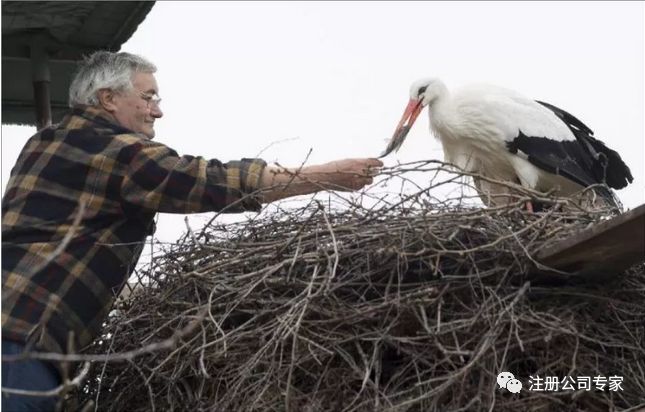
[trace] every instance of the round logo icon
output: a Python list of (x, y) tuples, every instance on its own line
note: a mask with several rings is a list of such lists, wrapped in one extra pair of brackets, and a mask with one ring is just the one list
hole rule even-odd
[(517, 380), (512, 373), (508, 372), (502, 372), (498, 374), (497, 383), (500, 389), (505, 387), (509, 392), (514, 393), (518, 393), (522, 390), (522, 385), (521, 381)]

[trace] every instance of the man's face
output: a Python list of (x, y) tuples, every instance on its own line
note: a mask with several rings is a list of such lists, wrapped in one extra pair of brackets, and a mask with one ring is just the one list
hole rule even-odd
[(155, 77), (152, 73), (142, 73), (140, 72), (135, 74), (132, 82), (134, 89), (119, 93), (114, 95), (113, 106), (111, 111), (119, 124), (135, 132), (142, 133), (152, 140), (155, 136), (154, 123), (157, 118), (161, 118), (163, 114), (157, 103), (153, 101), (152, 97), (158, 97), (158, 88)]

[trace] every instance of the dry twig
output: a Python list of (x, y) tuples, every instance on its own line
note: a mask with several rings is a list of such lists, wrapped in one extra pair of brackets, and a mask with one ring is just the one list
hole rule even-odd
[[(536, 263), (531, 256), (549, 244), (606, 218), (616, 211), (590, 208), (589, 204), (512, 187), (508, 205), (489, 208), (477, 206), (469, 186), (450, 191), (457, 178), (445, 175), (446, 166), (431, 161), (383, 170), (388, 180), (399, 179), (410, 191), (392, 195), (374, 194), (384, 182), (378, 182), (359, 199), (333, 195), (325, 211), (317, 201), (293, 208), (279, 206), (279, 213), (268, 210), (242, 224), (206, 226), (197, 236), (192, 232), (158, 259), (154, 270), (146, 273), (146, 292), (122, 301), (103, 332), (105, 337), (88, 351), (107, 355), (78, 397), (95, 400), (99, 410), (275, 410), (337, 410), (356, 411), (387, 410), (599, 410), (631, 408), (642, 402), (645, 385), (645, 268), (640, 265), (604, 284), (535, 284), (529, 273)], [(528, 376), (599, 376), (623, 376), (622, 391), (529, 392)], [(500, 371), (510, 371), (524, 383), (525, 389), (519, 396), (496, 388), (496, 377)], [(141, 352), (144, 343), (165, 341), (198, 320), (199, 326), (179, 336), (170, 349)], [(543, 214), (527, 214), (521, 206), (531, 198), (555, 205)], [(425, 188), (405, 183), (414, 171), (434, 177)], [(123, 353), (130, 362), (108, 362)]]

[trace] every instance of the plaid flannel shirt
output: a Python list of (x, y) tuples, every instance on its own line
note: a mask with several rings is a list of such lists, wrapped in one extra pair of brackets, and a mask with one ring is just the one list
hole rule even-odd
[[(78, 106), (59, 124), (42, 130), (27, 141), (12, 171), (2, 203), (2, 337), (38, 347), (42, 350), (66, 353), (68, 346), (68, 337), (73, 336), (73, 347), (76, 352), (89, 344), (98, 334), (115, 298), (134, 269), (146, 237), (151, 233), (155, 212), (184, 213), (215, 211), (235, 212), (261, 209), (258, 199), (248, 195), (257, 190), (265, 162), (258, 159), (244, 159), (227, 163), (190, 156), (179, 156), (170, 148), (117, 125), (109, 114), (92, 107)], [(80, 218), (80, 223), (74, 225), (75, 218)]]

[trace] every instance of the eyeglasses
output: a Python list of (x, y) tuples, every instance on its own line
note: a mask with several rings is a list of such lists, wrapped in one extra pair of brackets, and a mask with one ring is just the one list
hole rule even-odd
[(160, 103), (162, 99), (155, 93), (149, 94), (150, 93), (139, 92), (140, 97), (147, 102), (147, 104), (148, 108), (153, 107), (159, 108)]

